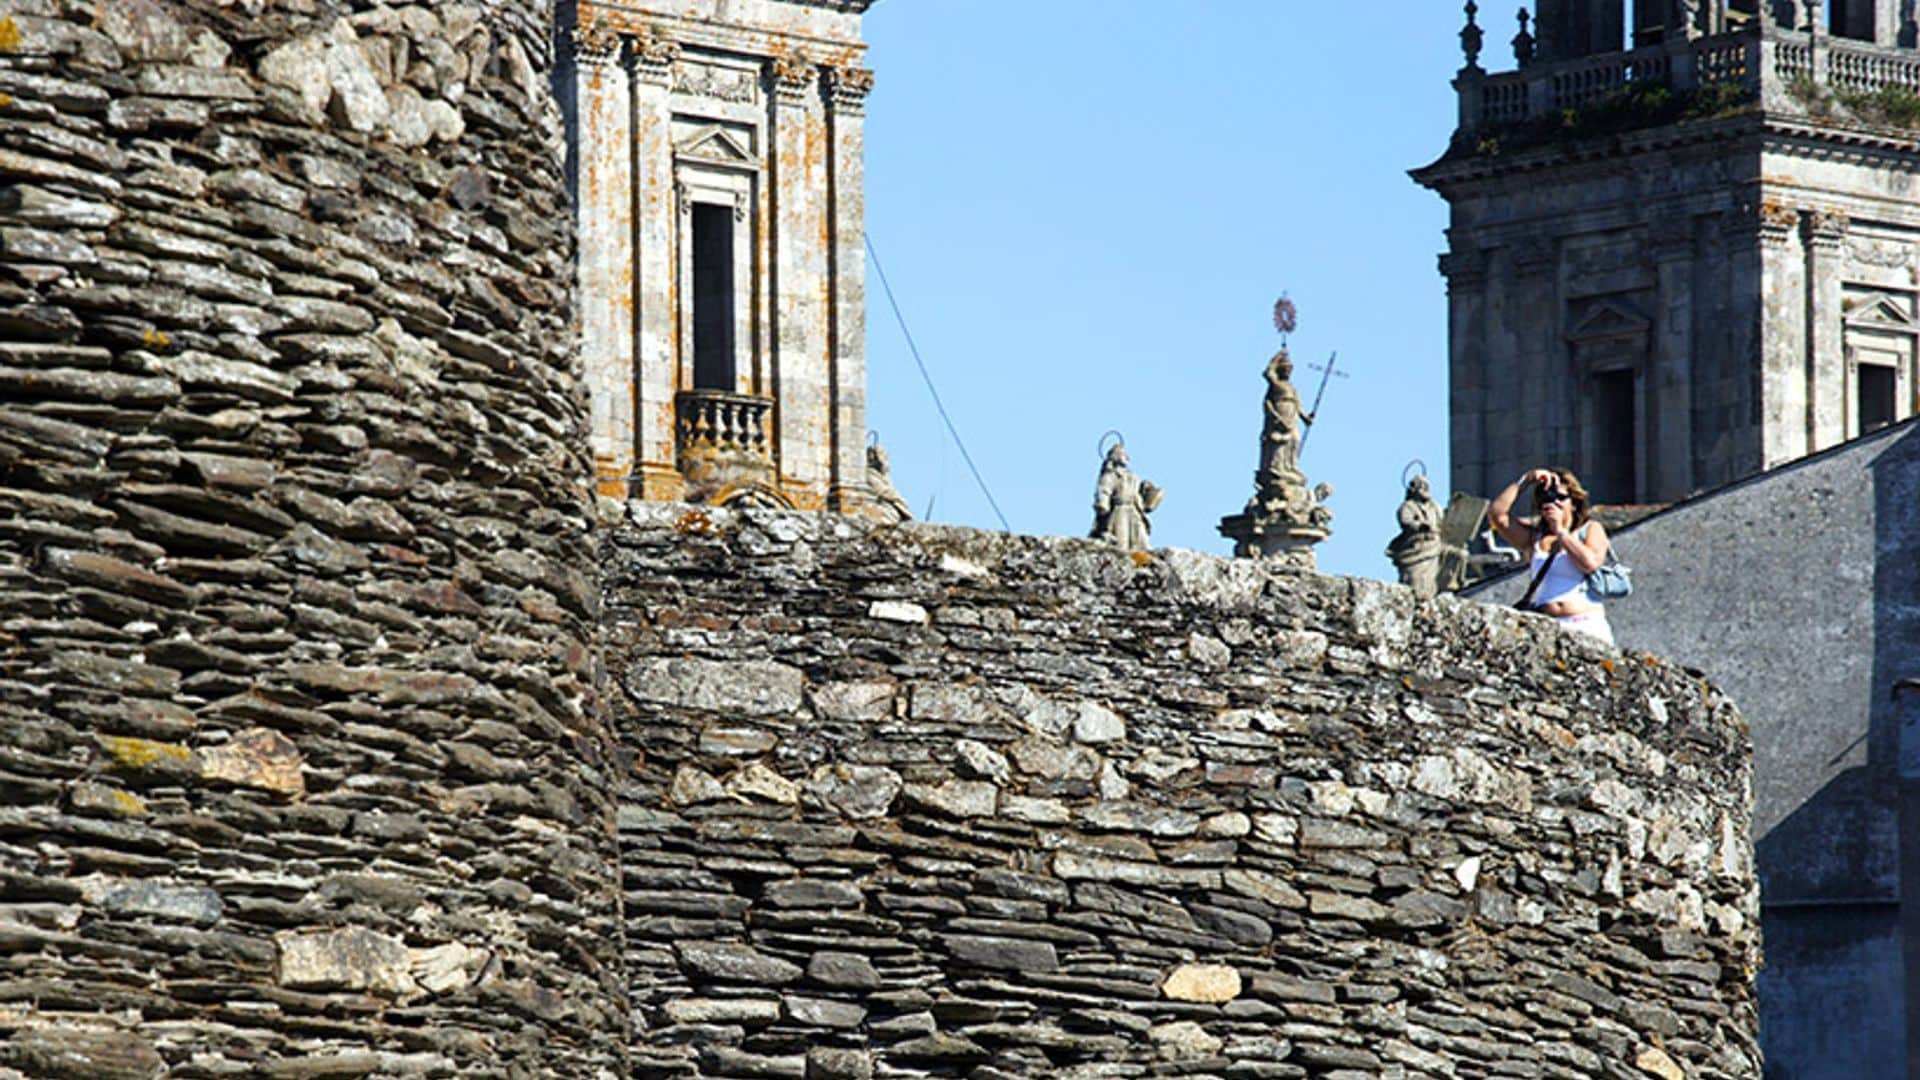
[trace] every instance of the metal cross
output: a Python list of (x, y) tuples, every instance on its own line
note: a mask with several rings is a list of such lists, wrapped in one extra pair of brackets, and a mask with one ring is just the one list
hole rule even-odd
[(1343, 379), (1349, 378), (1348, 372), (1336, 371), (1337, 357), (1337, 350), (1330, 358), (1326, 365), (1307, 365), (1309, 369), (1324, 372), (1312, 408), (1307, 415), (1312, 418), (1307, 428), (1302, 434), (1301, 441), (1298, 453), (1303, 455), (1307, 440), (1312, 430), (1312, 423), (1317, 420), (1320, 408), (1329, 380), (1336, 376)]

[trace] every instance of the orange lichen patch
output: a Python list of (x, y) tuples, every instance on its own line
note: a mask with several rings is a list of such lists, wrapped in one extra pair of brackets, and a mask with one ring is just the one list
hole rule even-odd
[(23, 35), (13, 16), (9, 15), (0, 19), (0, 51), (11, 52), (17, 50), (23, 41)]
[(1135, 551), (1130, 553), (1130, 557), (1136, 567), (1146, 567), (1152, 563), (1152, 557), (1149, 553), (1140, 551)]
[(0, 91), (0, 108), (11, 106), (14, 100), (10, 95)]
[(1612, 674), (1615, 669), (1615, 663), (1610, 659), (1604, 659), (1600, 662), (1602, 667), (1607, 673)]
[(604, 476), (596, 479), (596, 490), (599, 495), (610, 498), (623, 500), (629, 497), (629, 486), (626, 480), (616, 477)]
[(132, 737), (116, 736), (102, 736), (98, 742), (113, 760), (116, 767), (127, 770), (145, 770), (157, 764), (176, 763), (184, 764), (192, 759), (192, 752), (183, 746)]
[(712, 519), (706, 512), (699, 510), (691, 510), (680, 516), (675, 523), (675, 531), (682, 535), (709, 535), (716, 531)]
[(142, 342), (151, 348), (166, 348), (170, 343), (170, 338), (163, 331), (156, 329), (148, 329), (142, 333)]

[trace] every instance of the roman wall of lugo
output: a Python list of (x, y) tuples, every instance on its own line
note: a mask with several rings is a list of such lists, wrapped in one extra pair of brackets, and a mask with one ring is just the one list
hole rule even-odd
[(0, 1078), (79, 1080), (240, 1077), (1753, 1077), (1757, 951), (1747, 735), (1736, 710), (1695, 673), (1592, 644), (1512, 612), (1248, 562), (802, 514), (595, 501), (572, 309), (573, 241), (550, 78), (554, 11), (542, 0), (403, 5), (313, 0), (15, 0), (0, 16)]
[(0, 708), (0, 1064), (32, 1077), (614, 1076), (624, 1014), (608, 742), (592, 697), (593, 571), (582, 396), (570, 329), (571, 245), (556, 112), (548, 87), (551, 5), (535, 0), (397, 6), (300, 0), (16, 0), (0, 15)]

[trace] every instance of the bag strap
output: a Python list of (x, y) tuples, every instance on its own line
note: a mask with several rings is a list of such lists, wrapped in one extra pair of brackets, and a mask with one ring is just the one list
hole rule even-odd
[[(1559, 552), (1557, 547), (1544, 560), (1540, 569), (1534, 576), (1528, 589), (1520, 602), (1520, 606), (1528, 610), (1533, 610), (1533, 599)], [(1537, 549), (1538, 541), (1537, 535), (1530, 546)]]

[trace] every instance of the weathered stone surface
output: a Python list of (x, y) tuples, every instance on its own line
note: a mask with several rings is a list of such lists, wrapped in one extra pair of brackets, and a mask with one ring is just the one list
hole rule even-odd
[[(549, 89), (555, 5), (548, 0), (389, 5), (28, 1), (0, 11), (0, 308), (0, 836), (1, 1072), (50, 1077), (449, 1077), (509, 1069), (532, 1075), (598, 1076), (618, 1070), (627, 1016), (617, 921), (616, 755), (598, 706), (587, 416), (573, 326), (572, 226), (559, 111)], [(762, 810), (795, 806), (754, 775), (737, 792)], [(447, 190), (457, 172), (486, 202), (462, 209)]]
[(107, 880), (89, 883), (82, 889), (89, 902), (114, 915), (125, 917), (149, 916), (162, 921), (183, 922), (206, 926), (218, 923), (224, 910), (219, 894), (211, 889), (195, 886), (171, 886), (155, 882), (132, 880)]
[(365, 990), (398, 995), (415, 989), (410, 972), (411, 960), (406, 946), (394, 938), (359, 926), (340, 930), (315, 933), (297, 933), (278, 935), (279, 955), (277, 975), (280, 984), (291, 988)]
[(13, 1031), (0, 1055), (0, 1060), (26, 1071), (26, 1075), (54, 1080), (153, 1080), (165, 1074), (166, 1063), (148, 1039), (135, 1032), (105, 1026), (72, 1024), (31, 1024)]
[(200, 775), (205, 779), (258, 789), (289, 797), (305, 794), (305, 783), (301, 772), (302, 760), (297, 745), (280, 733), (269, 729), (255, 728), (242, 732), (226, 743), (205, 749), (199, 752)]
[(1190, 1020), (1154, 1026), (1148, 1034), (1159, 1056), (1171, 1060), (1207, 1057), (1221, 1050), (1225, 1043), (1222, 1038), (1212, 1035), (1198, 1023)]
[[(1687, 674), (1622, 656), (1603, 666), (1550, 629), (1446, 598), (1420, 606), (1369, 593), (1363, 614), (1348, 583), (1264, 566), (1140, 565), (1079, 541), (1004, 538), (917, 525), (870, 531), (833, 519), (709, 510), (696, 542), (680, 531), (686, 507), (629, 505), (604, 543), (613, 666), (669, 661), (687, 612), (782, 611), (782, 621), (700, 632), (702, 662), (778, 663), (798, 674), (779, 717), (616, 696), (632, 770), (627, 789), (628, 961), (644, 1060), (691, 1075), (718, 1073), (724, 1046), (727, 1075), (782, 1075), (803, 1066), (787, 1047), (846, 1050), (845, 1060), (806, 1056), (810, 1075), (1211, 1076), (1589, 1075), (1632, 1064), (1650, 1039), (1685, 1070), (1733, 1075), (1753, 1064), (1753, 985), (1737, 973), (1754, 958), (1752, 870), (1716, 857), (1744, 799), (1744, 739), (1732, 707)], [(871, 618), (871, 607), (951, 555), (973, 569), (948, 577), (929, 629)], [(793, 806), (726, 790), (753, 763), (805, 781)], [(758, 1004), (729, 1013), (668, 1002), (770, 999), (778, 988), (780, 1019)], [(1195, 661), (1196, 634), (1231, 651), (1226, 673)], [(711, 735), (750, 724), (780, 733), (777, 746)], [(703, 797), (681, 801), (696, 773)]]
[(802, 968), (787, 961), (766, 955), (749, 946), (734, 943), (684, 942), (675, 946), (675, 950), (685, 967), (698, 974), (717, 981), (776, 986), (791, 983), (801, 976)]
[(819, 952), (810, 957), (805, 973), (811, 981), (827, 987), (852, 990), (873, 990), (883, 986), (882, 978), (867, 957), (856, 954), (829, 952)]
[(640, 660), (629, 670), (625, 684), (636, 701), (749, 716), (773, 716), (793, 713), (801, 705), (802, 673), (787, 665), (767, 661), (722, 662), (692, 659)]
[(1161, 986), (1161, 992), (1170, 1000), (1215, 1004), (1224, 1003), (1238, 997), (1242, 989), (1242, 980), (1238, 971), (1231, 967), (1220, 965), (1190, 964), (1180, 966), (1169, 972)]

